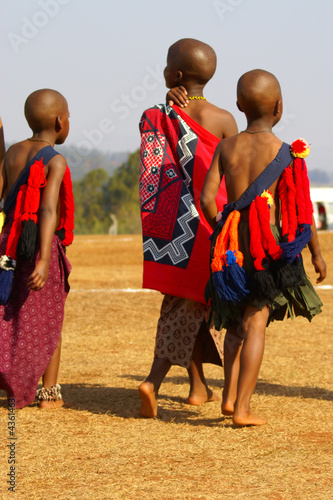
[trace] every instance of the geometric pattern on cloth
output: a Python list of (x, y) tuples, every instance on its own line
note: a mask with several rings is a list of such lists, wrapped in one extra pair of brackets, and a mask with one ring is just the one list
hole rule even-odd
[[(140, 202), (142, 218), (144, 259), (178, 267), (185, 269), (189, 261), (195, 240), (200, 218), (194, 203), (193, 186), (193, 173), (198, 137), (184, 120), (169, 106), (155, 106), (152, 110), (159, 109), (160, 124), (151, 123), (149, 109), (145, 112), (140, 124), (141, 137), (140, 160)], [(168, 136), (161, 132), (168, 131)]]
[(140, 203), (145, 211), (154, 211), (158, 200), (158, 194), (161, 190), (161, 184), (165, 187), (176, 180), (178, 176), (176, 172), (171, 168), (165, 172), (162, 172), (163, 158), (165, 147), (166, 138), (158, 132), (156, 133), (156, 137), (154, 137), (154, 133), (149, 132), (145, 132), (142, 136), (140, 152), (141, 163), (140, 182)]
[[(209, 264), (211, 228), (203, 216), (200, 205), (200, 196), (205, 178), (217, 146), (220, 140), (196, 122), (176, 106), (159, 105), (148, 109), (143, 114), (140, 122), (141, 146), (140, 171), (140, 202), (144, 253), (143, 272), (143, 287), (157, 290), (165, 294), (184, 298), (205, 304), (204, 292), (209, 276)], [(224, 179), (216, 197), (217, 208), (221, 210), (227, 199)]]
[(181, 229), (182, 232), (170, 242), (161, 246), (161, 248), (158, 247), (154, 239), (150, 238), (145, 240), (143, 244), (143, 248), (146, 260), (149, 252), (150, 253), (154, 261), (158, 261), (166, 257), (168, 257), (173, 265), (178, 265), (188, 260), (189, 256), (186, 246), (195, 236), (190, 224), (194, 220), (198, 217), (198, 213), (193, 202), (193, 200), (190, 194), (186, 194), (181, 198), (183, 207), (186, 207), (187, 211), (177, 219), (177, 223)]
[(181, 118), (179, 119), (181, 126), (184, 130), (178, 142), (177, 149), (180, 149), (182, 156), (180, 156), (179, 161), (185, 176), (185, 183), (189, 188), (192, 183), (192, 179), (191, 174), (187, 172), (186, 168), (185, 168), (187, 164), (193, 160), (194, 153), (191, 145), (192, 141), (197, 141), (197, 136), (192, 130), (186, 122)]

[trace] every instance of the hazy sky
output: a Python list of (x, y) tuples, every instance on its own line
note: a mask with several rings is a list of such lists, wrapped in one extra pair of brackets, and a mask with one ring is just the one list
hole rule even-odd
[(218, 59), (218, 68), (213, 80), (207, 85), (205, 95), (213, 103), (228, 110), (234, 114), (240, 130), (245, 127), (245, 120), (236, 107), (235, 89), (239, 76), (250, 69), (261, 68), (273, 72), (280, 81), (284, 98), (284, 117), (275, 130), (281, 139), (290, 142), (301, 135), (311, 143), (312, 149), (307, 166), (332, 171), (330, 147), (330, 120), (333, 111), (332, 96), (333, 0), (327, 0), (32, 0), (3, 0), (0, 4), (2, 68), (0, 110), (7, 142), (13, 142), (30, 136), (30, 131), (25, 122), (23, 111), (25, 99), (34, 90), (47, 87), (60, 91), (68, 99), (71, 116), (71, 130), (66, 144), (72, 146), (73, 157), (68, 159), (74, 166), (82, 156), (87, 156), (93, 147), (112, 152), (136, 150), (139, 146), (138, 122), (143, 111), (154, 104), (164, 102), (166, 90), (162, 75), (168, 47), (178, 39), (187, 37), (196, 38), (209, 44), (215, 49)]

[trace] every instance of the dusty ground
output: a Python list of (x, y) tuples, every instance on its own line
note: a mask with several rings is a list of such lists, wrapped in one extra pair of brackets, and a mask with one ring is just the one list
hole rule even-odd
[[(40, 410), (34, 406), (16, 412), (16, 494), (7, 492), (6, 476), (9, 472), (7, 440), (8, 434), (8, 418), (3, 397), (0, 403), (0, 433), (2, 440), (0, 455), (0, 498), (32, 499), (200, 499), (300, 499), (331, 499), (333, 495), (332, 325), (333, 289), (318, 290), (324, 303), (324, 312), (310, 323), (302, 319), (272, 325), (268, 331), (265, 355), (253, 401), (254, 410), (267, 418), (270, 423), (260, 428), (233, 428), (230, 419), (221, 417), (218, 401), (197, 408), (186, 405), (184, 401), (189, 391), (185, 369), (173, 367), (161, 389), (158, 420), (140, 419), (137, 386), (148, 373), (152, 359), (155, 329), (162, 297), (158, 293), (141, 291), (141, 237), (88, 236), (77, 238), (68, 253), (73, 266), (71, 281), (72, 290), (67, 301), (60, 380), (65, 398), (73, 403), (72, 409)], [(207, 364), (204, 371), (211, 387), (220, 392), (223, 385), (222, 369)], [(320, 235), (322, 247), (329, 269), (333, 268), (333, 233)], [(314, 278), (307, 253), (305, 258), (309, 275)], [(332, 273), (324, 284), (333, 285)]]

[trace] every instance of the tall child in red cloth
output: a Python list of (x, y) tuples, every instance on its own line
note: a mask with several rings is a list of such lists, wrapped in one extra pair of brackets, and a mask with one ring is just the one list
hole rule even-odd
[[(167, 88), (180, 87), (179, 93), (176, 88), (170, 97), (176, 102), (189, 103), (182, 108), (160, 105), (146, 110), (140, 122), (141, 142), (140, 165), (140, 200), (143, 232), (144, 266), (143, 287), (158, 290), (164, 294), (157, 330), (154, 360), (149, 375), (138, 389), (142, 401), (140, 412), (143, 417), (157, 417), (157, 396), (161, 383), (172, 365), (177, 364), (188, 369), (190, 380), (190, 391), (188, 403), (196, 405), (218, 398), (207, 386), (202, 367), (203, 360), (221, 365), (221, 351), (218, 339), (210, 337), (205, 321), (207, 307), (204, 297), (205, 285), (209, 276), (209, 237), (211, 229), (202, 216), (199, 201), (203, 182), (217, 145), (221, 139), (231, 136), (237, 132), (237, 126), (231, 114), (207, 102), (203, 95), (203, 89), (216, 71), (216, 54), (210, 46), (195, 39), (181, 39), (169, 48), (164, 76)], [(225, 186), (222, 186), (216, 199), (221, 209), (226, 199)], [(187, 97), (181, 92), (186, 89)]]
[[(301, 257), (302, 248), (308, 243), (314, 267), (319, 274), (317, 284), (326, 277), (326, 265), (321, 255), (313, 217), (304, 157), (309, 149), (303, 140), (296, 141), (290, 146), (279, 139), (272, 133), (272, 127), (279, 122), (282, 112), (282, 100), (280, 86), (274, 75), (262, 70), (253, 70), (243, 75), (238, 82), (237, 93), (237, 105), (247, 118), (247, 129), (232, 137), (220, 142), (206, 178), (201, 197), (201, 204), (204, 215), (215, 232), (212, 241), (212, 276), (209, 282), (206, 298), (211, 299), (215, 325), (218, 329), (227, 328), (224, 346), (224, 359), (225, 381), (222, 403), (222, 414), (232, 415), (235, 426), (266, 424), (265, 419), (253, 414), (250, 408), (250, 401), (255, 388), (264, 351), (265, 328), (270, 321), (301, 315), (311, 320), (313, 316), (321, 311), (321, 302), (304, 272)], [(228, 203), (219, 217), (215, 197), (224, 176), (228, 178), (227, 187)]]
[(8, 398), (15, 401), (16, 409), (34, 402), (38, 381), (43, 374), (43, 387), (38, 393), (40, 407), (57, 407), (63, 404), (57, 378), (60, 359), (61, 335), (65, 300), (69, 290), (68, 279), (70, 265), (64, 252), (65, 246), (71, 244), (73, 237), (74, 206), (70, 174), (65, 158), (53, 149), (54, 144), (63, 144), (69, 132), (69, 114), (67, 102), (58, 91), (43, 89), (32, 93), (27, 99), (25, 105), (25, 116), (33, 133), (32, 137), (10, 147), (0, 167), (0, 198), (4, 203), (5, 220), (0, 237), (0, 388), (6, 390)]

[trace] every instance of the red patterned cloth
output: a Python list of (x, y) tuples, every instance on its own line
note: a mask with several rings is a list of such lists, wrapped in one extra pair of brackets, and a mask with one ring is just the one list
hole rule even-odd
[[(144, 263), (143, 278), (143, 287), (157, 290), (163, 293), (196, 301), (205, 304), (204, 292), (209, 276), (210, 235), (212, 230), (203, 216), (200, 206), (200, 197), (205, 177), (211, 163), (219, 139), (206, 130), (189, 117), (176, 106), (159, 105), (145, 111), (140, 122), (141, 143), (140, 158), (140, 200), (143, 236)], [(227, 200), (225, 185), (223, 180), (216, 201), (220, 211)]]
[[(33, 271), (39, 258), (39, 252), (37, 248), (33, 261), (18, 261), (15, 271), (11, 295), (7, 304), (0, 306), (0, 388), (6, 390), (8, 398), (14, 398), (18, 409), (32, 403), (35, 398), (37, 385), (47, 366), (59, 342), (64, 315), (65, 300), (69, 290), (68, 277), (71, 267), (59, 238), (54, 234), (52, 242), (48, 281), (40, 291), (30, 291), (26, 284), (29, 277)], [(7, 216), (6, 223), (0, 236), (0, 255), (5, 252), (8, 237), (12, 223), (14, 208)]]

